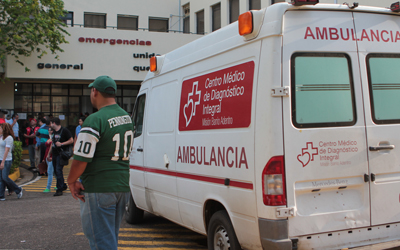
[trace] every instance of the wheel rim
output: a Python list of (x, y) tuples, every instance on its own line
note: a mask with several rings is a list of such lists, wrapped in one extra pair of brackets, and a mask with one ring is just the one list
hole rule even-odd
[(230, 248), (229, 237), (224, 227), (220, 226), (216, 229), (214, 236), (214, 249), (217, 250), (229, 250)]

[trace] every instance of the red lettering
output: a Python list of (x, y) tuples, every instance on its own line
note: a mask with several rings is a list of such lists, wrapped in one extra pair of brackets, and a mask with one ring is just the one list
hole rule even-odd
[(399, 40), (400, 40), (400, 33), (398, 30), (396, 33), (395, 43), (396, 42)]
[(222, 150), (222, 152), (220, 147), (219, 146), (218, 149), (218, 166), (221, 166), (221, 163), (224, 168), (225, 166), (225, 147), (222, 148)]
[(79, 37), (78, 40), (80, 42), (85, 42), (85, 38), (81, 37)]
[(86, 43), (88, 42), (92, 43), (91, 42), (95, 43), (95, 38), (86, 38)]
[(391, 37), (391, 42), (393, 42), (393, 31), (390, 31)]
[(310, 27), (307, 27), (304, 39), (307, 39), (309, 36), (313, 38), (312, 39), (316, 40), (315, 39), (315, 36), (314, 36)]
[(149, 46), (151, 46), (152, 45), (151, 41), (146, 41), (146, 45)]
[(183, 163), (189, 163), (189, 146), (187, 146), (185, 151), (185, 147), (183, 147)]
[(374, 41), (374, 37), (378, 42), (380, 41), (379, 34), (379, 30), (376, 30), (376, 34), (372, 29), (371, 32), (371, 40)]
[(118, 43), (116, 44), (122, 44), (122, 40), (120, 39), (119, 38), (116, 42)]
[(113, 45), (116, 43), (115, 39), (110, 39), (110, 44)]
[(135, 45), (135, 40), (130, 40), (130, 44), (132, 45)]
[(327, 40), (328, 38), (328, 33), (327, 28), (323, 27), (325, 28), (322, 28), (322, 32), (319, 27), (316, 27), (317, 40), (321, 38), (323, 41), (324, 39)]
[(229, 159), (230, 158), (228, 158), (230, 150), (233, 154), (234, 152), (234, 151), (232, 147), (229, 147), (227, 150), (226, 159), (227, 157), (227, 163), (228, 167), (232, 168), (234, 164), (234, 163), (233, 159), (230, 164)]
[(205, 147), (203, 147), (203, 151), (204, 155), (203, 154), (204, 158), (203, 156), (204, 160), (204, 165), (210, 165), (210, 163), (206, 161), (205, 152)]
[(217, 164), (215, 152), (215, 150), (213, 146), (211, 150), (210, 161), (210, 166), (213, 161), (215, 165), (215, 166), (219, 166)]
[(192, 146), (190, 146), (190, 162), (191, 164), (195, 164), (196, 163), (195, 152), (195, 148)]
[(145, 42), (144, 41), (140, 41), (139, 45), (140, 44), (141, 45), (145, 45)]
[(109, 41), (109, 39), (103, 39), (103, 43), (105, 43)]
[(239, 166), (240, 169), (241, 167), (241, 165), (244, 164), (246, 168), (247, 169), (248, 169), (248, 165), (246, 156), (245, 149), (246, 148), (242, 147), (240, 159)]
[(103, 41), (101, 38), (97, 38), (96, 41), (98, 43), (102, 43)]
[(129, 45), (129, 40), (123, 40), (123, 44), (125, 44)]
[(238, 168), (238, 151), (237, 153), (238, 149), (239, 148), (235, 147), (235, 162), (236, 166), (234, 167)]
[(330, 38), (332, 40), (337, 40), (339, 39), (338, 30), (335, 28), (329, 28)]
[(365, 29), (363, 29), (361, 37), (361, 41), (364, 41), (362, 40), (367, 39), (369, 42), (370, 40), (370, 38), (369, 38), (367, 33)]
[(182, 163), (182, 156), (181, 152), (181, 148), (179, 145), (178, 150), (177, 162), (179, 162), (180, 159)]
[(389, 42), (390, 39), (388, 37), (386, 40), (383, 36), (383, 33), (389, 34), (389, 32), (385, 30), (381, 31), (381, 37), (382, 41), (387, 42)]
[(346, 31), (347, 29), (347, 37), (345, 38), (343, 34), (343, 30), (341, 27), (340, 32), (341, 30), (341, 35), (342, 39), (347, 41), (348, 40), (350, 39), (349, 29), (347, 27)]
[[(203, 156), (202, 152), (203, 150), (202, 149), (204, 148), (200, 147), (200, 155), (198, 152), (198, 147), (196, 147), (197, 162), (200, 166), (202, 163), (202, 158), (203, 160), (202, 154)], [(199, 160), (200, 158), (200, 162)]]

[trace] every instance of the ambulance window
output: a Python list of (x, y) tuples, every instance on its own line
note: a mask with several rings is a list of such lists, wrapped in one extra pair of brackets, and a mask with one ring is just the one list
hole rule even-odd
[(346, 54), (320, 53), (297, 53), (292, 56), (291, 64), (292, 66), (291, 74), (292, 82), (291, 86), (292, 100), (292, 120), (294, 125), (299, 128), (325, 127), (336, 126), (350, 126), (355, 124), (356, 119), (354, 95), (350, 59)]
[(133, 120), (135, 124), (135, 127), (134, 138), (138, 137), (142, 134), (143, 122), (144, 115), (145, 103), (146, 95), (144, 94), (138, 97), (136, 101), (133, 117)]
[(400, 123), (400, 55), (376, 54), (371, 54), (367, 56), (367, 62), (370, 96), (371, 101), (372, 119), (377, 124), (381, 124)]

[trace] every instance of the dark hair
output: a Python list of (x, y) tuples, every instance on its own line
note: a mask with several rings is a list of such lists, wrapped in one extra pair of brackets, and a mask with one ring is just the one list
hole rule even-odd
[(50, 124), (50, 119), (46, 120), (46, 125), (49, 126)]
[(18, 114), (14, 113), (12, 116), (12, 119), (14, 119)]
[(60, 125), (61, 123), (60, 119), (57, 117), (52, 118), (50, 121), (50, 122), (57, 124), (55, 125)]
[(44, 124), (46, 124), (47, 120), (47, 119), (43, 117), (44, 118), (40, 118), (40, 121)]
[(2, 126), (3, 132), (3, 137), (4, 139), (8, 137), (8, 136), (12, 136), (13, 139), (15, 139), (14, 133), (12, 128), (10, 124), (6, 123), (4, 123), (0, 124), (1, 128)]
[(85, 121), (86, 117), (83, 116), (78, 119), (81, 119), (83, 121)]

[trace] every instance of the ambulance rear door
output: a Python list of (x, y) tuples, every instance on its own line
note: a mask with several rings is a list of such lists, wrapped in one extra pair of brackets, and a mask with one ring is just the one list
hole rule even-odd
[(371, 225), (377, 225), (400, 221), (400, 138), (400, 46), (400, 17), (396, 15), (385, 15), (365, 13), (354, 13), (355, 26), (357, 34), (364, 100), (367, 131), (371, 184), (370, 190), (371, 200)]
[(294, 213), (289, 219), (289, 237), (367, 226), (370, 226), (370, 208), (366, 136), (358, 58), (354, 29), (353, 16), (350, 11), (289, 11), (284, 15), (282, 71), (283, 87), (289, 87), (290, 97), (283, 97), (284, 148), (287, 202), (287, 209)]

